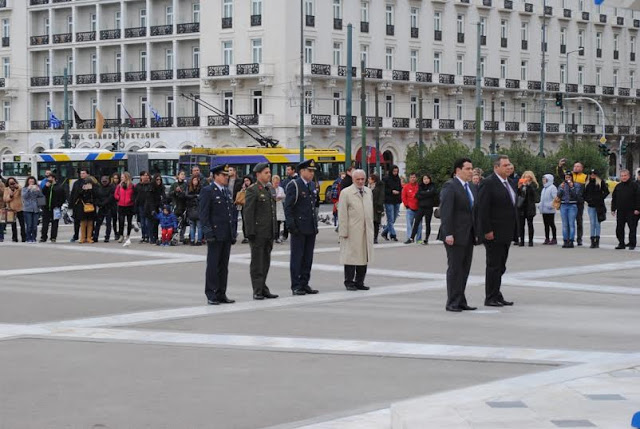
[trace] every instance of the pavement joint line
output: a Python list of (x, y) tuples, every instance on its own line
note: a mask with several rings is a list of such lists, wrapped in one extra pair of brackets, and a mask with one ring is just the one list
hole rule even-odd
[(209, 334), (127, 329), (99, 328), (64, 328), (51, 328), (46, 335), (38, 335), (46, 338), (73, 339), (93, 341), (151, 343), (169, 345), (204, 346), (245, 349), (259, 351), (280, 351), (306, 353), (361, 355), (384, 357), (435, 359), (448, 359), (499, 362), (520, 362), (545, 364), (589, 363), (624, 355), (617, 353), (506, 347), (463, 346), (457, 345), (331, 339), (300, 337), (286, 337), (251, 335)]
[[(121, 245), (114, 247), (91, 246), (91, 244), (81, 245), (76, 243), (60, 244), (46, 243), (40, 246), (35, 246), (39, 250), (47, 250), (51, 249), (85, 253), (102, 253), (119, 255), (144, 256), (158, 258), (165, 258), (170, 259), (184, 256), (185, 254), (168, 253), (157, 251), (140, 250), (129, 248), (125, 248)], [(2, 244), (12, 247), (21, 247), (34, 248), (33, 244), (19, 242), (19, 243), (8, 242)]]
[(640, 288), (636, 288), (620, 286), (608, 285), (579, 284), (573, 283), (550, 282), (542, 280), (525, 279), (521, 280), (511, 278), (502, 282), (502, 284), (517, 287), (530, 287), (539, 288), (558, 289), (572, 291), (589, 292), (606, 294), (629, 295), (640, 295)]
[(573, 275), (589, 274), (640, 268), (640, 260), (630, 260), (630, 261), (606, 263), (602, 264), (593, 264), (577, 266), (563, 267), (526, 271), (505, 275), (502, 281), (517, 281), (553, 277), (565, 277)]

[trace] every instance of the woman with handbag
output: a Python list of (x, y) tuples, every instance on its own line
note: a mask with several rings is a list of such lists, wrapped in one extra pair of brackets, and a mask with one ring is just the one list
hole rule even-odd
[(519, 218), (519, 246), (524, 248), (524, 237), (525, 221), (528, 226), (528, 243), (529, 247), (533, 247), (533, 240), (534, 232), (533, 219), (536, 213), (536, 191), (539, 186), (534, 174), (532, 171), (525, 171), (518, 183), (517, 207)]
[(37, 227), (40, 214), (40, 205), (44, 206), (44, 196), (39, 186), (35, 177), (31, 176), (26, 179), (25, 184), (21, 191), (24, 217), (26, 226), (26, 243), (36, 243), (37, 233)]
[(601, 180), (597, 170), (591, 170), (590, 175), (585, 187), (584, 194), (584, 200), (588, 206), (588, 213), (590, 221), (590, 232), (591, 244), (590, 248), (599, 248), (599, 244), (601, 227), (600, 223), (606, 219), (606, 213), (605, 200), (609, 193), (608, 187), (605, 181)]
[(12, 230), (12, 242), (18, 242), (17, 224), (20, 224), (20, 234), (22, 243), (26, 241), (26, 232), (24, 218), (22, 199), (22, 188), (14, 177), (9, 177), (7, 180), (7, 184), (3, 195), (3, 199), (5, 203), (6, 217), (6, 223), (11, 224)]
[[(134, 193), (135, 186), (131, 180), (131, 176), (129, 172), (124, 172), (122, 175), (122, 179), (115, 189), (114, 197), (117, 202), (118, 224), (119, 237), (118, 242), (122, 243), (129, 240), (130, 234), (133, 227), (133, 222), (135, 198)], [(126, 219), (127, 223), (127, 227), (126, 234), (124, 227)]]
[[(540, 199), (539, 209), (543, 217), (544, 228), (545, 232), (545, 238), (544, 245), (557, 245), (557, 232), (554, 219), (556, 211), (559, 206), (559, 200), (556, 199), (557, 195), (557, 189), (553, 182), (555, 177), (551, 174), (544, 174), (542, 181), (543, 187)], [(552, 239), (550, 239), (550, 231), (551, 235)], [(556, 202), (554, 206), (554, 201)]]
[(202, 188), (201, 183), (200, 176), (193, 175), (190, 180), (187, 188), (187, 192), (185, 196), (186, 200), (187, 212), (190, 228), (190, 245), (194, 245), (198, 246), (202, 245), (203, 237), (199, 214), (199, 208), (200, 192)]
[[(97, 184), (97, 180), (91, 176), (88, 176), (80, 191), (79, 197), (82, 207), (79, 214), (80, 226), (80, 236), (79, 243), (94, 243), (93, 236), (94, 223), (96, 215), (94, 188)], [(78, 216), (77, 215), (74, 210), (74, 216)]]
[[(0, 198), (0, 243), (4, 241), (4, 235), (6, 228), (6, 218), (7, 214), (6, 207), (6, 203), (4, 202), (4, 198)], [(4, 181), (0, 179), (0, 196), (4, 196), (5, 186)]]

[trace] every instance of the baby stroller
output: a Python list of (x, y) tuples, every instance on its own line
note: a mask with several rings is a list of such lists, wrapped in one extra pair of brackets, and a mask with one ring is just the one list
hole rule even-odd
[(177, 229), (173, 231), (173, 234), (170, 242), (170, 246), (176, 246), (181, 243), (180, 242), (180, 232), (185, 230), (187, 226), (186, 211), (182, 214), (183, 215), (177, 216), (178, 225)]
[(64, 223), (65, 224), (71, 224), (74, 222), (72, 209), (69, 209), (69, 206), (67, 202), (66, 202), (62, 205), (61, 210), (61, 216)]

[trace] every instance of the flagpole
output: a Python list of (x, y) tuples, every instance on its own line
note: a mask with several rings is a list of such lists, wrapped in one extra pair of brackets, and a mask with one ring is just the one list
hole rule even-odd
[(69, 113), (68, 109), (69, 105), (68, 88), (68, 69), (66, 66), (64, 69), (64, 136), (63, 134), (64, 145), (65, 149), (70, 147), (69, 140)]

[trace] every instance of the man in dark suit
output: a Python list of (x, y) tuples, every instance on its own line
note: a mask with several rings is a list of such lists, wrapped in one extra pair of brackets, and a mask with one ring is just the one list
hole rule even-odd
[(509, 174), (511, 167), (511, 163), (508, 157), (504, 155), (499, 155), (494, 162), (494, 174), (481, 182), (478, 194), (478, 221), (480, 236), (483, 240), (486, 252), (485, 306), (501, 307), (513, 305), (513, 303), (505, 300), (500, 290), (502, 277), (506, 270), (506, 266), (510, 245), (514, 238), (514, 231), (516, 231), (517, 213), (516, 205), (517, 195), (515, 186), (509, 179)]
[(291, 237), (291, 252), (290, 263), (291, 285), (293, 295), (315, 294), (319, 292), (309, 287), (310, 274), (312, 266), (316, 236), (318, 232), (316, 204), (317, 194), (317, 188), (313, 180), (316, 167), (314, 160), (308, 160), (298, 164), (299, 177), (288, 183), (285, 190), (286, 195), (284, 205), (285, 216)]
[(199, 216), (202, 230), (208, 246), (205, 287), (205, 292), (209, 305), (229, 304), (235, 302), (226, 296), (229, 262), (231, 246), (236, 240), (236, 235), (233, 230), (233, 222), (232, 218), (233, 206), (230, 193), (228, 189), (229, 169), (228, 165), (215, 166), (211, 171), (215, 180), (211, 184), (203, 188), (200, 193), (199, 210)]
[(454, 164), (454, 177), (443, 185), (440, 196), (440, 213), (441, 225), (437, 239), (444, 241), (447, 254), (448, 267), (447, 272), (447, 296), (446, 311), (458, 312), (477, 309), (468, 305), (465, 295), (466, 286), (472, 262), (473, 248), (475, 243), (474, 214), (476, 204), (477, 194), (475, 187), (470, 185), (473, 173), (472, 161), (467, 158), (460, 158)]

